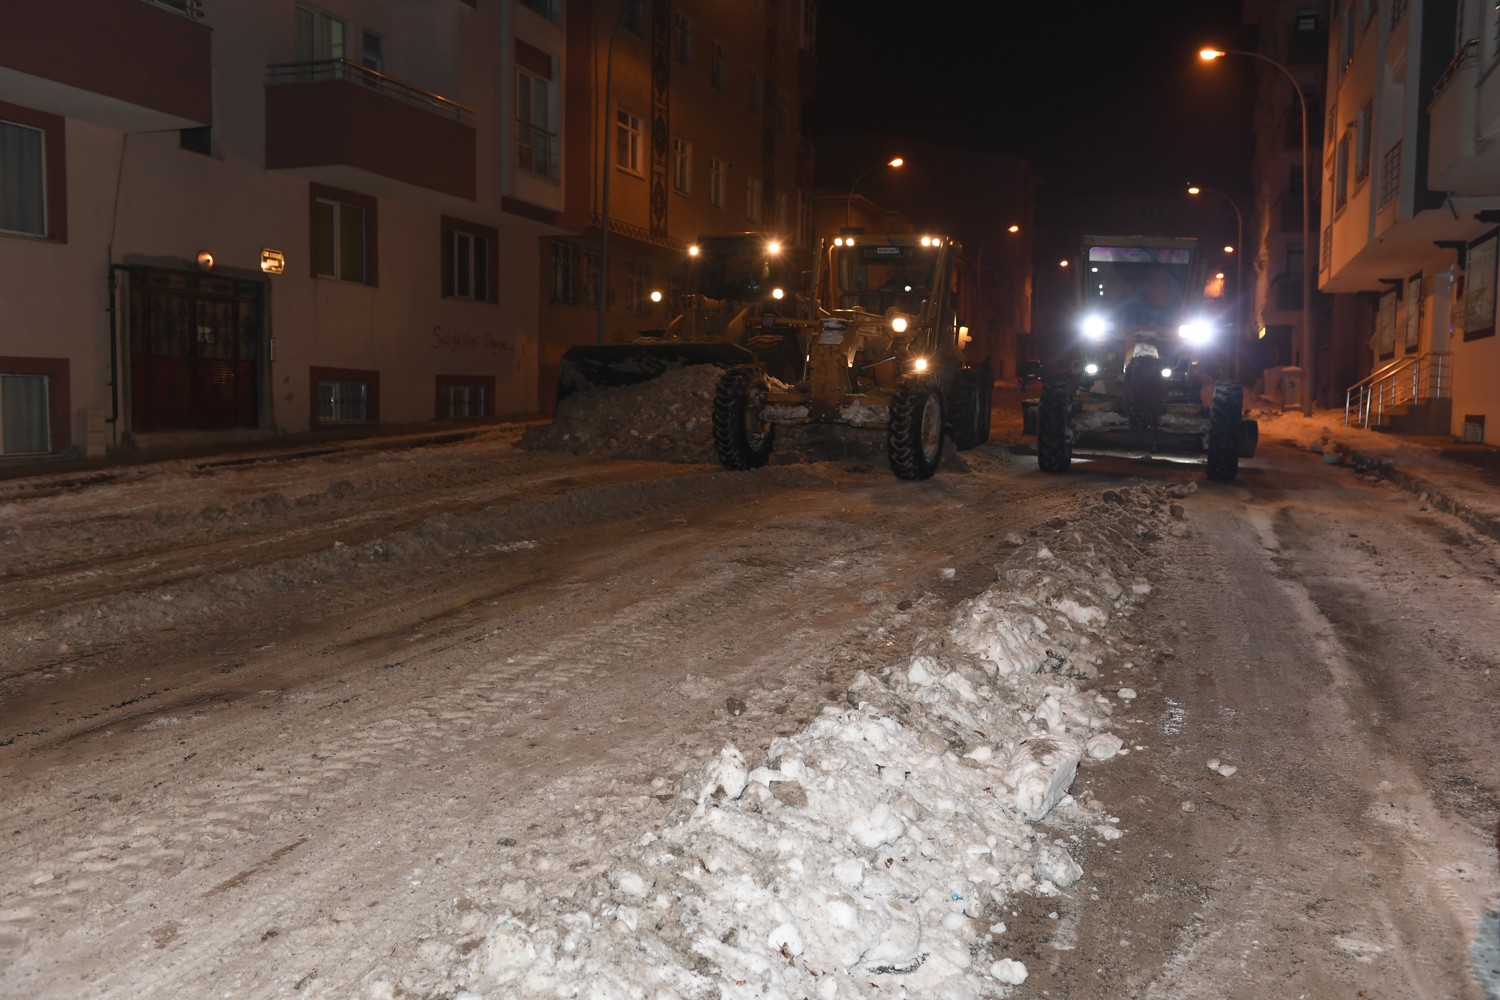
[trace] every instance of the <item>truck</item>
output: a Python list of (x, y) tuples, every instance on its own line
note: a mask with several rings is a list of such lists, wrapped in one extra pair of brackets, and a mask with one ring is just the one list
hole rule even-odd
[(801, 369), (803, 353), (798, 326), (780, 322), (784, 318), (810, 315), (810, 255), (764, 233), (743, 232), (733, 234), (701, 236), (687, 248), (682, 262), (685, 288), (651, 292), (670, 314), (664, 326), (641, 329), (630, 342), (575, 345), (563, 353), (558, 382), (558, 400), (585, 389), (642, 383), (683, 365), (714, 364), (722, 368), (757, 363), (781, 378), (795, 378)]
[(911, 234), (871, 235), (842, 235), (820, 246), (814, 277), (814, 314), (786, 322), (803, 331), (804, 363), (798, 376), (787, 381), (758, 362), (733, 366), (719, 379), (713, 403), (712, 430), (716, 456), (728, 470), (750, 470), (764, 465), (771, 454), (778, 425), (833, 424), (884, 431), (888, 463), (900, 480), (926, 480), (936, 472), (947, 438), (960, 450), (976, 447), (990, 438), (992, 378), (988, 364), (972, 364), (963, 355), (970, 338), (963, 317), (965, 307), (960, 244), (945, 236)]
[(1253, 457), (1258, 443), (1258, 423), (1244, 416), (1243, 387), (1228, 378), (1232, 364), (1233, 334), (1211, 311), (1203, 293), (1208, 282), (1196, 238), (1087, 235), (1073, 266), (1076, 279), (1076, 337), (1071, 364), (1044, 378), (1039, 399), (1023, 401), (1023, 432), (1035, 435), (1038, 467), (1049, 474), (1069, 471), (1074, 449), (1124, 449), (1204, 455), (1208, 479), (1226, 482), (1237, 477), (1240, 459)]

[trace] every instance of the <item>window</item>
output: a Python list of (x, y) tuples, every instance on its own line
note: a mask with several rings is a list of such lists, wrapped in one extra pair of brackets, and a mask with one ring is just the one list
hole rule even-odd
[(50, 408), (49, 398), (50, 376), (43, 374), (24, 374), (0, 372), (0, 455), (43, 454), (51, 451), (49, 418)]
[(711, 85), (720, 91), (728, 91), (728, 82), (727, 55), (723, 44), (717, 40), (712, 43), (711, 72)]
[(727, 162), (713, 157), (710, 161), (710, 185), (709, 200), (713, 206), (721, 209), (725, 207), (725, 203), (727, 184)]
[(521, 0), (521, 6), (528, 8), (547, 20), (555, 24), (561, 24), (561, 0)]
[(800, 46), (805, 51), (811, 52), (815, 50), (817, 11), (815, 0), (802, 0), (802, 14), (803, 12)]
[(1353, 55), (1355, 32), (1355, 18), (1353, 9), (1351, 5), (1343, 11), (1339, 18), (1339, 71), (1341, 75), (1346, 71), (1352, 61)]
[(1300, 282), (1304, 279), (1304, 258), (1303, 245), (1299, 243), (1287, 243), (1285, 250), (1285, 268), (1283, 274), (1289, 280), (1294, 280)]
[(493, 303), (498, 301), (498, 230), (444, 216), (441, 221), (443, 244), (442, 251), (443, 297)]
[(633, 34), (640, 38), (644, 38), (646, 33), (645, 13), (647, 5), (644, 1), (632, 4), (625, 14), (624, 27)]
[(1463, 340), (1468, 341), (1496, 335), (1496, 302), (1497, 246), (1500, 242), (1500, 235), (1492, 233), (1482, 240), (1469, 244), (1464, 275), (1463, 319)]
[(748, 109), (751, 115), (757, 116), (761, 115), (763, 98), (761, 76), (757, 70), (751, 69), (748, 73)]
[(599, 257), (597, 252), (584, 251), (578, 245), (557, 241), (553, 246), (554, 287), (552, 302), (573, 305), (597, 305)]
[(616, 163), (618, 168), (638, 175), (643, 174), (642, 157), (642, 119), (637, 115), (620, 108), (617, 112), (616, 145)]
[(799, 243), (804, 246), (812, 246), (814, 241), (810, 195), (806, 190), (798, 190), (798, 212), (797, 229)]
[(310, 186), (311, 218), (311, 261), (313, 276), (374, 285), (378, 284), (375, 252), (377, 213), (374, 198), (314, 184)]
[(1297, 9), (1295, 17), (1295, 27), (1298, 32), (1315, 32), (1319, 30), (1319, 13), (1317, 8), (1302, 7)]
[(522, 169), (551, 178), (558, 177), (559, 163), (556, 151), (557, 137), (551, 126), (550, 81), (524, 68), (518, 68), (516, 95), (516, 143), (517, 163)]
[(379, 35), (365, 30), (362, 34), (362, 50), (361, 63), (366, 68), (381, 73), (385, 71), (384, 49), (383, 38)]
[(1371, 167), (1371, 143), (1372, 103), (1367, 102), (1360, 112), (1356, 129), (1355, 158), (1355, 184), (1360, 183), (1368, 177)]
[(777, 95), (776, 112), (776, 126), (778, 133), (787, 134), (790, 126), (789, 97), (784, 91), (779, 91)]
[(211, 126), (202, 126), (179, 130), (179, 148), (204, 155), (213, 155), (213, 130)]
[(1336, 212), (1342, 210), (1347, 203), (1349, 192), (1349, 165), (1351, 146), (1351, 137), (1346, 133), (1339, 141), (1335, 160), (1333, 180)]
[(440, 375), (436, 377), (437, 397), (435, 411), (436, 418), (440, 420), (450, 420), (489, 417), (494, 415), (493, 407), (495, 378), (491, 376)]
[(752, 223), (759, 223), (761, 219), (762, 191), (762, 179), (758, 177), (747, 178), (746, 199), (746, 219)]
[(647, 312), (651, 304), (649, 297), (650, 271), (648, 264), (630, 260), (627, 264), (627, 304), (630, 312), (639, 314)]
[(693, 31), (691, 21), (683, 11), (678, 10), (673, 13), (673, 53), (675, 61), (686, 68), (691, 68), (693, 64)]
[(0, 120), (0, 232), (40, 236), (48, 236), (46, 156), (47, 137), (42, 129)]
[(314, 426), (336, 424), (375, 423), (379, 421), (379, 371), (311, 367), (309, 373), (312, 389), (312, 422)]
[(673, 158), (672, 163), (673, 189), (678, 193), (689, 197), (692, 192), (692, 144), (680, 137), (673, 140)]
[(324, 60), (341, 60), (346, 58), (346, 42), (347, 28), (344, 22), (325, 13), (308, 7), (298, 6), (295, 13), (295, 61), (303, 63)]

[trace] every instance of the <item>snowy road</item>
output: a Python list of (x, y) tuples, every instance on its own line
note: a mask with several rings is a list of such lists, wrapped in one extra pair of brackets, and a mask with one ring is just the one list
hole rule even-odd
[[(6, 849), (0, 857), (0, 994), (23, 996), (628, 996), (605, 991), (533, 993), (505, 985), (544, 948), (538, 914), (601, 921), (584, 900), (604, 892), (611, 927), (638, 920), (650, 897), (626, 907), (641, 841), (690, 843), (682, 781), (732, 743), (754, 769), (779, 739), (789, 748), (868, 674), (921, 682), (914, 655), (985, 681), (954, 648), (976, 622), (1008, 635), (997, 585), (1053, 626), (1009, 647), (1026, 668), (988, 673), (1032, 731), (1080, 741), (1112, 731), (1137, 751), (1084, 759), (1071, 796), (1009, 843), (990, 844), (987, 898), (1013, 901), (1005, 914), (953, 896), (948, 981), (972, 984), (962, 996), (1336, 996), (1379, 983), (1383, 996), (1482, 997), (1468, 950), (1500, 895), (1491, 843), (1500, 793), (1490, 716), (1500, 678), (1497, 547), (1411, 497), (1274, 447), (1232, 486), (1189, 492), (1201, 468), (1107, 460), (1053, 478), (996, 444), (965, 454), (925, 484), (896, 483), (878, 459), (777, 465), (745, 475), (701, 465), (599, 460), (516, 450), (516, 430), (407, 450), (344, 448), (294, 461), (140, 466), (79, 489), (43, 479), (1, 483), (0, 776)], [(838, 979), (813, 968), (817, 944), (775, 929), (779, 949), (829, 996), (926, 996), (895, 959)], [(1028, 741), (991, 735), (931, 758), (954, 763), (939, 792)], [(693, 993), (715, 971), (700, 946), (672, 996), (770, 996), (742, 977)], [(757, 817), (818, 806), (780, 780)], [(1087, 872), (1069, 887), (1064, 864), (1036, 861), (1060, 847)], [(588, 965), (636, 962), (597, 943)], [(1206, 768), (1210, 756), (1240, 769), (1228, 778)]]

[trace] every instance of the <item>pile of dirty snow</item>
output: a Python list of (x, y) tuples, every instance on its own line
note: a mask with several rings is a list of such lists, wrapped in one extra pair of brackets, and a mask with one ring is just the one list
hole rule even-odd
[(522, 448), (621, 458), (649, 459), (685, 463), (716, 463), (712, 437), (712, 402), (722, 370), (712, 365), (695, 365), (669, 370), (655, 379), (634, 385), (592, 389), (572, 394), (558, 403), (552, 423), (527, 429), (519, 443)]
[[(708, 364), (670, 370), (655, 379), (634, 385), (591, 389), (571, 395), (559, 402), (551, 424), (528, 428), (518, 443), (521, 448), (594, 455), (607, 458), (660, 460), (669, 462), (719, 464), (713, 445), (712, 418), (713, 400), (722, 369)], [(776, 425), (769, 465), (884, 457), (886, 445), (884, 428), (827, 424), (823, 425)], [(948, 471), (967, 471), (967, 465), (948, 443), (943, 464)]]
[(1012, 894), (1052, 895), (1065, 891), (1084, 875), (1068, 847), (1079, 839), (1112, 840), (1122, 835), (1097, 802), (1080, 805), (1067, 794), (1080, 765), (1128, 752), (1108, 729), (1115, 701), (1085, 685), (1117, 659), (1105, 628), (1151, 592), (1135, 568), (1153, 538), (1185, 532), (1182, 507), (1170, 502), (1193, 487), (1113, 489), (1086, 519), (1052, 525), (1045, 538), (1014, 536), (998, 583), (959, 607), (947, 628), (921, 638), (909, 658), (859, 675), (842, 702), (828, 706), (802, 731), (773, 741), (764, 760), (749, 761), (732, 745), (691, 771), (676, 790), (677, 806), (663, 829), (648, 833), (570, 898), (549, 897), (546, 865), (517, 864), (502, 894), (512, 909), (496, 921), (469, 964), (463, 998), (665, 998), (978, 998), (995, 996), (1027, 978), (1024, 964), (1007, 955), (1004, 915)]

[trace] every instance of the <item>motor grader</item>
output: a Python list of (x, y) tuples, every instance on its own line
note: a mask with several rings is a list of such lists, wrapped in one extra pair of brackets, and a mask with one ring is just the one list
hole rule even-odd
[(716, 454), (726, 469), (745, 470), (764, 466), (771, 453), (777, 426), (827, 424), (884, 430), (889, 467), (899, 479), (920, 481), (935, 474), (948, 436), (959, 450), (971, 449), (989, 439), (992, 378), (987, 365), (970, 365), (963, 356), (969, 333), (962, 323), (960, 245), (942, 235), (842, 235), (820, 251), (813, 275), (814, 309), (801, 318), (783, 321), (802, 329), (805, 354), (802, 372), (790, 382), (774, 376), (758, 363), (733, 366), (719, 380), (713, 405), (712, 426)]
[(651, 293), (671, 315), (666, 325), (640, 330), (631, 342), (577, 345), (564, 352), (559, 373), (558, 399), (586, 389), (636, 384), (654, 379), (669, 370), (689, 365), (709, 364), (725, 368), (746, 364), (760, 364), (775, 377), (792, 380), (800, 372), (804, 354), (796, 327), (776, 322), (779, 317), (806, 314), (809, 303), (801, 288), (810, 269), (809, 254), (763, 233), (746, 232), (700, 237), (688, 247), (682, 264), (687, 280), (685, 289)]

